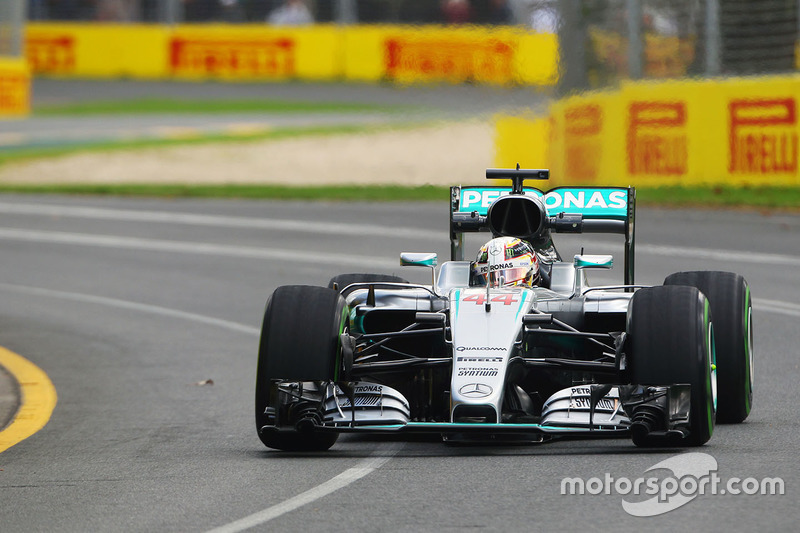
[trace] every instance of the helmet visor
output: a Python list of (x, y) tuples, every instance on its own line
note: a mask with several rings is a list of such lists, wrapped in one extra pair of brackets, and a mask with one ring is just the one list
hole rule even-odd
[(518, 267), (496, 270), (489, 273), (488, 278), (489, 285), (492, 287), (497, 287), (515, 285), (526, 280), (531, 270), (531, 266), (527, 266), (523, 267)]

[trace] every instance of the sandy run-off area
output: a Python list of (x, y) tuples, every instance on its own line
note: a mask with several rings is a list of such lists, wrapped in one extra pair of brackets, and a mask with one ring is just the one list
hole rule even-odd
[(47, 184), (163, 183), (182, 184), (274, 184), (297, 185), (354, 184), (450, 185), (482, 180), (486, 167), (493, 166), (492, 126), (487, 121), (470, 121), (425, 126), (411, 129), (387, 130), (368, 133), (333, 135), (285, 139), (170, 146), (105, 152), (88, 152), (36, 160), (9, 163), (0, 168), (0, 183)]

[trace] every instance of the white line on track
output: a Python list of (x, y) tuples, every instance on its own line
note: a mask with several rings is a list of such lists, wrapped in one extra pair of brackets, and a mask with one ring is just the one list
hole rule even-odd
[(378, 236), (383, 237), (387, 235), (412, 239), (441, 240), (446, 232), (427, 230), (418, 228), (329, 222), (319, 223), (310, 222), (306, 220), (276, 219), (183, 213), (66, 206), (39, 204), (0, 203), (0, 213), (106, 220), (166, 223), (180, 224), (184, 225), (262, 229), (278, 232), (294, 231), (317, 234)]
[[(701, 248), (678, 246), (656, 245), (638, 242), (635, 246), (635, 253), (649, 255), (671, 257), (692, 258), (724, 262), (800, 266), (800, 256), (777, 254), (758, 253), (732, 250)], [(617, 241), (599, 240), (592, 239), (591, 246), (595, 249), (608, 249), (619, 248), (623, 245), (622, 240)]]
[[(403, 443), (390, 443), (381, 445), (367, 458), (336, 476), (302, 493), (261, 511), (213, 530), (218, 533), (232, 533), (242, 531), (265, 523), (307, 504), (320, 499), (363, 478), (381, 467), (399, 452)], [(23, 294), (54, 298), (84, 303), (103, 305), (196, 322), (252, 335), (258, 335), (260, 330), (254, 327), (221, 319), (159, 306), (100, 296), (5, 283), (0, 283), (0, 290)]]
[(391, 443), (381, 445), (367, 458), (333, 478), (317, 486), (280, 503), (267, 508), (261, 511), (218, 528), (212, 529), (207, 533), (237, 533), (261, 525), (339, 490), (368, 475), (382, 466), (398, 453), (402, 447), (402, 443)]
[[(25, 294), (56, 298), (85, 303), (90, 303), (131, 310), (197, 322), (252, 335), (260, 335), (260, 330), (256, 327), (226, 320), (164, 307), (108, 297), (21, 285), (0, 282), (0, 290), (21, 294)], [(768, 299), (756, 298), (753, 302), (753, 306), (757, 311), (790, 316), (800, 316), (800, 304)]]
[[(292, 250), (182, 241), (91, 234), (0, 228), (0, 239), (57, 244), (79, 245), (123, 249), (130, 249), (163, 252), (222, 256), (274, 260), (282, 260), (297, 252)], [(318, 262), (336, 265), (359, 266), (383, 269), (397, 267), (400, 262), (375, 257), (319, 252), (315, 252), (314, 257)]]
[(0, 283), (0, 289), (8, 292), (54, 298), (84, 303), (97, 304), (112, 307), (131, 310), (201, 323), (251, 335), (259, 335), (260, 331), (258, 328), (239, 323), (207, 316), (159, 306), (112, 298), (72, 292), (5, 283)]
[[(238, 257), (273, 260), (279, 260), (296, 251), (292, 250), (206, 243), (79, 233), (0, 228), (0, 239), (44, 243), (78, 245), (163, 252)], [(672, 257), (687, 257), (736, 263), (746, 263), (789, 266), (800, 266), (800, 257), (780, 254), (754, 254), (729, 250), (723, 250), (641, 244), (636, 247), (636, 252), (648, 255)], [(388, 259), (370, 256), (316, 252), (315, 257), (328, 264), (380, 268), (395, 268), (399, 263)], [(620, 243), (596, 241), (592, 245), (611, 247)]]
[[(302, 221), (160, 212), (23, 204), (0, 203), (0, 213), (127, 221), (155, 222), (202, 226), (232, 227), (305, 232), (320, 234), (376, 236), (397, 235), (417, 239), (440, 240), (441, 232), (422, 229), (336, 223), (312, 224)], [(177, 253), (186, 253), (267, 259), (279, 259), (286, 256), (287, 250), (265, 249), (250, 247), (113, 236), (0, 228), (0, 239), (144, 250)], [(390, 460), (401, 448), (400, 444), (382, 445), (368, 458), (327, 481), (303, 493), (256, 513), (213, 530), (214, 533), (233, 533), (256, 527), (328, 495), (370, 474)], [(197, 314), (151, 305), (98, 296), (0, 283), (0, 290), (110, 306), (198, 322), (257, 336), (260, 330), (251, 326)], [(800, 257), (775, 254), (754, 254), (735, 251), (639, 244), (636, 251), (644, 254), (670, 257), (679, 256), (730, 262), (800, 266)], [(334, 264), (383, 268), (397, 266), (394, 261), (340, 254), (318, 254), (319, 260)], [(754, 308), (761, 312), (800, 317), (800, 305), (782, 301), (754, 299)]]
[(800, 305), (788, 302), (773, 300), (762, 299), (758, 298), (753, 300), (753, 306), (757, 311), (762, 312), (786, 315), (787, 316), (800, 317)]
[[(208, 533), (234, 533), (246, 530), (263, 524), (326, 496), (357, 481), (375, 471), (397, 454), (402, 447), (402, 443), (393, 443), (388, 445), (382, 445), (366, 459), (325, 482), (311, 489), (263, 510), (215, 529)], [(103, 305), (196, 322), (257, 336), (260, 332), (258, 328), (226, 320), (159, 306), (100, 296), (5, 283), (0, 283), (0, 290), (17, 293), (56, 298), (84, 303)], [(800, 305), (774, 300), (754, 300), (754, 306), (758, 311), (800, 317)]]
[[(276, 219), (152, 211), (147, 211), (59, 205), (14, 203), (0, 202), (0, 213), (89, 219), (165, 223), (199, 226), (245, 228), (271, 230), (278, 232), (302, 232), (324, 235), (373, 236), (441, 241), (447, 232), (405, 227), (327, 222), (315, 223), (306, 220)], [(740, 263), (768, 264), (800, 266), (800, 257), (780, 254), (765, 254), (730, 250), (654, 245), (642, 243), (636, 246), (637, 252), (651, 255), (671, 257), (675, 256)], [(81, 234), (64, 233), (47, 240), (45, 236), (51, 232), (31, 232), (31, 240), (42, 242), (62, 242), (54, 239), (67, 239), (71, 235), (78, 235), (73, 244), (105, 245), (101, 239), (105, 237), (108, 246), (151, 249), (161, 249), (173, 246), (172, 241), (158, 241), (128, 238), (105, 236), (95, 236), (91, 239)], [(372, 266), (383, 268), (397, 266), (392, 262), (381, 262), (376, 258), (360, 258), (356, 261), (341, 254), (329, 254), (332, 264), (361, 264), (366, 265), (365, 261), (376, 261)], [(261, 249), (233, 246), (232, 255), (272, 259), (284, 253), (271, 254)], [(198, 243), (175, 251), (181, 252), (215, 254), (228, 248), (223, 245), (203, 245)], [(24, 240), (23, 230), (5, 229), (0, 234), (0, 238)], [(591, 245), (601, 247), (619, 246), (620, 242), (593, 240)]]
[[(281, 249), (269, 249), (236, 245), (166, 240), (108, 235), (18, 229), (14, 228), (0, 228), (0, 239), (33, 242), (144, 250), (164, 252), (239, 257), (274, 260), (282, 259), (294, 251)], [(651, 255), (673, 257), (687, 257), (725, 262), (793, 266), (800, 266), (800, 256), (743, 252), (726, 250), (639, 244), (636, 248), (636, 252)], [(397, 266), (396, 261), (370, 256), (358, 256), (343, 254), (317, 252), (315, 256), (323, 262), (338, 265), (354, 265), (378, 268), (392, 268)], [(611, 247), (620, 243), (594, 241), (593, 245)], [(382, 229), (380, 235), (395, 234), (386, 230)], [(390, 228), (394, 231), (405, 231), (405, 228)], [(375, 226), (363, 226), (374, 230)]]
[(800, 257), (788, 255), (758, 253), (739, 251), (701, 248), (666, 246), (643, 244), (636, 244), (636, 251), (646, 254), (673, 257), (688, 257), (701, 259), (716, 260), (722, 262), (765, 264), (800, 266)]

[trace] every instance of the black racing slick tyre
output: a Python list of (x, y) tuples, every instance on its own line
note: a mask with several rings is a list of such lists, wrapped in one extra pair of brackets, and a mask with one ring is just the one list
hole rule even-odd
[(406, 280), (398, 276), (381, 274), (361, 273), (349, 273), (335, 276), (329, 281), (328, 288), (335, 288), (341, 292), (349, 285), (355, 283), (385, 282), (396, 283), (410, 283)]
[(746, 419), (752, 407), (753, 395), (753, 339), (752, 306), (750, 290), (746, 280), (740, 275), (728, 272), (704, 271), (677, 272), (665, 278), (664, 285), (682, 285), (696, 287), (709, 299), (713, 319), (716, 348), (718, 392), (717, 423), (740, 423)]
[(700, 446), (709, 440), (713, 432), (715, 421), (714, 332), (708, 300), (697, 288), (683, 286), (664, 286), (641, 289), (632, 296), (628, 312), (628, 326), (629, 346), (627, 356), (627, 371), (631, 384), (665, 386), (676, 384), (690, 384), (691, 390), (688, 436), (680, 441), (666, 440), (654, 443), (648, 440), (646, 436), (632, 430), (633, 442), (639, 446), (659, 445), (670, 446)]
[(317, 390), (316, 383), (336, 380), (341, 367), (340, 335), (346, 326), (347, 315), (344, 300), (338, 292), (327, 288), (310, 286), (284, 286), (276, 289), (267, 304), (263, 322), (259, 351), (255, 397), (255, 414), (257, 430), (260, 438), (267, 447), (290, 451), (320, 451), (329, 449), (338, 438), (338, 433), (318, 433), (311, 428), (301, 431), (294, 427), (299, 413), (314, 415), (314, 402), (303, 402), (279, 390), (278, 382), (306, 383), (309, 390), (314, 390), (318, 397), (324, 392)]

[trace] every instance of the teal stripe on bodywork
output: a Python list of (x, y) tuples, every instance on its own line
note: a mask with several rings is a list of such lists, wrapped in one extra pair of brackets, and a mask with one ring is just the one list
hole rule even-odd
[(580, 258), (576, 257), (574, 263), (575, 267), (604, 267), (611, 268), (613, 265), (613, 257), (608, 261), (603, 262), (591, 261), (587, 260), (585, 256), (580, 256)]
[(526, 291), (524, 292), (523, 293), (523, 297), (517, 312), (515, 316), (515, 322), (519, 317), (519, 315), (522, 310), (525, 306), (525, 302), (526, 302), (528, 296), (528, 292)]
[(455, 298), (454, 296), (455, 303), (455, 307), (454, 322), (456, 318), (457, 320), (460, 305), (461, 295), (461, 289), (457, 289), (455, 293)]

